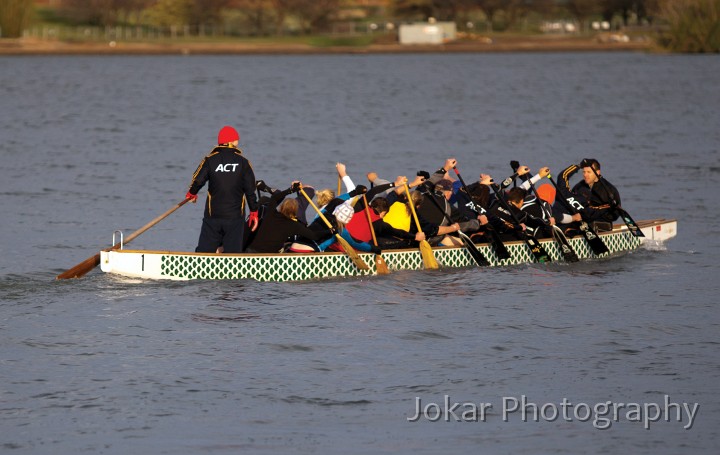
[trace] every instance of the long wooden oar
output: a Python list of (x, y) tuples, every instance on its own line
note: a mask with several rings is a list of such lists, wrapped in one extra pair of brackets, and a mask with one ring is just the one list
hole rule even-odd
[[(579, 226), (581, 232), (595, 255), (600, 255), (609, 252), (608, 248), (590, 225), (584, 219)], [(568, 199), (562, 189), (558, 187), (552, 176), (549, 173), (548, 178), (557, 191), (556, 199), (569, 211), (571, 215), (578, 214), (583, 214), (579, 211), (584, 208), (576, 199), (572, 198)]]
[[(98, 253), (57, 276), (56, 279), (61, 279), (80, 278), (95, 268), (100, 262), (100, 254)], [(188, 202), (191, 199), (185, 199), (164, 213), (160, 215), (147, 224), (131, 234), (126, 238), (124, 239), (123, 244), (127, 244), (134, 239), (158, 223)], [(111, 247), (103, 250), (105, 252), (121, 248), (121, 243), (117, 243)]]
[[(634, 220), (627, 211), (626, 211), (618, 204), (609, 188), (607, 186), (603, 178), (591, 164), (590, 167), (610, 198), (610, 204), (613, 210), (615, 210), (622, 218), (631, 234), (637, 237), (645, 237), (645, 235)], [(599, 197), (598, 193), (594, 191), (597, 196)], [(582, 168), (582, 164), (589, 164), (587, 163), (581, 163)]]
[(332, 225), (320, 210), (302, 188), (300, 188), (300, 192), (305, 198), (317, 213), (319, 217), (323, 220), (327, 227), (333, 231), (336, 239), (342, 248), (358, 269), (363, 270), (369, 270), (369, 268), (349, 243), (338, 233), (334, 230)]
[[(435, 258), (431, 247), (427, 240), (422, 240), (419, 247), (422, 257), (424, 265), (426, 269), (438, 269), (439, 267), (436, 258)], [(408, 204), (411, 210), (418, 232), (423, 232), (417, 216), (411, 195), (407, 183), (404, 183), (404, 187), (408, 200)]]
[[(377, 248), (378, 244), (372, 221), (369, 206), (365, 193), (362, 196), (365, 206), (365, 211), (369, 226), (373, 242), (373, 243)], [(381, 254), (376, 254), (375, 257), (376, 269), (378, 274), (389, 274), (390, 272), (388, 267), (384, 259)]]
[(336, 196), (339, 196), (341, 193), (342, 195), (342, 179), (338, 174), (338, 180)]

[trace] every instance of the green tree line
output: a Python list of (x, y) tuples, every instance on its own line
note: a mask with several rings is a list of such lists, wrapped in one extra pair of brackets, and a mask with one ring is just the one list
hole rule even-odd
[(720, 53), (720, 0), (667, 0), (660, 5), (661, 16), (668, 22), (668, 30), (659, 37), (660, 44), (667, 48), (677, 52), (696, 53)]
[[(380, 20), (397, 22), (433, 18), (464, 23), (480, 17), (491, 31), (511, 30), (521, 21), (532, 15), (536, 17), (574, 19), (585, 31), (590, 21), (601, 19), (610, 22), (618, 18), (626, 26), (632, 21), (648, 24), (662, 24), (664, 30), (658, 41), (671, 50), (685, 52), (720, 52), (720, 0), (389, 0), (386, 7), (375, 6), (371, 13)], [(341, 17), (341, 12), (350, 8), (358, 8), (362, 2), (350, 0), (61, 0), (54, 14), (57, 19), (68, 23), (109, 27), (121, 25), (138, 25), (162, 28), (177, 26), (187, 27), (191, 34), (199, 34), (206, 27), (215, 27), (231, 24), (245, 30), (244, 34), (279, 35), (285, 31), (288, 21), (292, 21), (296, 28), (305, 33), (322, 33)], [(33, 17), (33, 0), (0, 0), (0, 37), (19, 37)]]
[(21, 36), (22, 32), (28, 23), (32, 14), (33, 4), (32, 0), (0, 0), (0, 37), (17, 37)]

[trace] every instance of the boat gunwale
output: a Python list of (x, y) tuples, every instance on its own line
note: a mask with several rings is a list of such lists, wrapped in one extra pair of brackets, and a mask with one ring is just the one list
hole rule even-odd
[[(295, 252), (259, 253), (206, 253), (163, 250), (155, 250), (135, 249), (120, 248), (111, 250), (114, 252), (123, 253), (161, 254), (170, 255), (201, 256), (234, 257), (246, 258), (251, 257), (275, 257), (287, 255), (305, 255), (312, 256), (316, 255), (327, 256), (346, 256), (345, 252), (329, 251)], [(678, 221), (675, 219), (657, 218), (655, 219), (638, 221), (637, 223), (640, 228), (644, 228)], [(598, 232), (599, 237), (620, 233), (628, 230), (624, 223), (613, 224), (613, 229), (609, 231)], [(394, 249), (383, 249), (381, 253), (404, 253), (418, 251), (417, 247), (412, 248)], [(432, 246), (433, 250), (441, 250), (463, 248), (463, 246), (439, 246)], [(523, 240), (509, 240), (502, 242), (507, 245), (523, 244)], [(485, 242), (481, 243), (475, 243), (476, 246), (483, 247), (492, 247), (490, 243)], [(553, 242), (554, 238), (547, 238), (538, 239), (541, 243), (546, 242)], [(371, 252), (357, 251), (358, 254), (367, 255), (374, 254)], [(571, 237), (567, 239), (583, 238), (582, 234)]]

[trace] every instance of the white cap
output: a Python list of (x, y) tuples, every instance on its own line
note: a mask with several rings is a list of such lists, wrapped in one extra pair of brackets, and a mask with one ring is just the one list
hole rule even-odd
[(350, 222), (354, 214), (354, 209), (346, 202), (339, 205), (334, 209), (333, 214), (338, 221), (344, 224), (346, 224)]

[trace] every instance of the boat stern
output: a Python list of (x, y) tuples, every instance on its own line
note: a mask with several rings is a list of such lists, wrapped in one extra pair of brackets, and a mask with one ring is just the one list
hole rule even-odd
[(144, 251), (122, 250), (111, 250), (109, 251), (101, 251), (100, 265), (103, 272), (110, 273), (114, 273), (126, 276), (148, 279), (167, 279), (182, 280), (187, 278), (168, 276), (162, 272), (162, 254), (155, 254)]
[(645, 236), (644, 241), (652, 241), (656, 243), (662, 243), (677, 236), (677, 220), (663, 220), (651, 225), (642, 227), (641, 230)]

